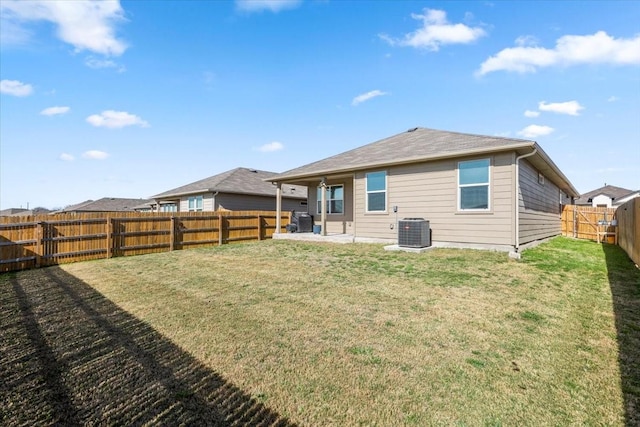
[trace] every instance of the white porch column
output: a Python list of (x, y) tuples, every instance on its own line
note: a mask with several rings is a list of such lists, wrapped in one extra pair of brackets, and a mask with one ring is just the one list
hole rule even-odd
[(281, 231), (281, 221), (282, 199), (282, 185), (279, 181), (277, 184), (276, 193), (276, 228), (275, 233), (280, 235)]
[(322, 237), (327, 235), (326, 224), (326, 191), (327, 187), (325, 179), (322, 180), (321, 186), (322, 190), (321, 191), (321, 233)]

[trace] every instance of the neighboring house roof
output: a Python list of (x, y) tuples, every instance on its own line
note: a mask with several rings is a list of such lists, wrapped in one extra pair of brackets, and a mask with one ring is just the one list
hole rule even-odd
[(11, 208), (0, 211), (0, 216), (23, 216), (40, 215), (44, 215), (52, 212), (48, 209), (39, 207), (33, 209), (15, 208)]
[(514, 150), (520, 154), (527, 154), (537, 148), (537, 154), (526, 159), (570, 196), (577, 197), (579, 193), (559, 169), (535, 141), (492, 136), (477, 135), (423, 128), (414, 128), (407, 131), (304, 166), (287, 171), (270, 178), (275, 181), (295, 181), (309, 177), (381, 167), (480, 154)]
[[(193, 194), (222, 192), (227, 193), (267, 196), (275, 197), (276, 193), (276, 186), (270, 183), (265, 181), (265, 178), (275, 175), (275, 172), (271, 172), (239, 167), (168, 191), (152, 196), (153, 199), (165, 199), (171, 197), (178, 197)], [(301, 199), (306, 199), (307, 195), (307, 191), (306, 187), (294, 185), (282, 185), (282, 197)]]
[(126, 211), (133, 211), (134, 207), (150, 201), (143, 199), (113, 198), (106, 197), (98, 200), (89, 200), (73, 205), (67, 206), (59, 212), (103, 212)]
[(28, 209), (20, 208), (9, 208), (0, 211), (0, 216), (24, 215), (28, 215), (30, 211)]
[(593, 198), (599, 195), (604, 195), (612, 199), (613, 201), (624, 198), (640, 191), (640, 190), (635, 191), (623, 188), (610, 185), (606, 185), (599, 188), (588, 192), (581, 195), (575, 202), (578, 205), (590, 205)]

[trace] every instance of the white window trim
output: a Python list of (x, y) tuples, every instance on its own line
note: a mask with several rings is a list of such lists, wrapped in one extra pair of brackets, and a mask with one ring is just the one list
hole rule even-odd
[[(189, 212), (202, 212), (204, 207), (204, 197), (201, 195), (197, 196), (192, 196), (188, 197), (187, 202), (187, 208)], [(194, 202), (194, 206), (195, 207), (191, 208), (191, 203), (192, 199)], [(198, 204), (200, 204), (200, 207), (198, 207)]]
[[(491, 158), (479, 158), (477, 159), (470, 159), (458, 162), (456, 171), (457, 177), (457, 208), (458, 212), (490, 212), (492, 207), (491, 202), (491, 187), (492, 163)], [(482, 160), (486, 160), (489, 162), (488, 169), (488, 179), (487, 183), (475, 184), (468, 184), (460, 185), (460, 164), (473, 161), (480, 161)], [(475, 209), (461, 209), (461, 188), (464, 187), (466, 188), (471, 187), (478, 187), (481, 186), (488, 186), (487, 195), (487, 208)]]
[[(387, 170), (379, 170), (377, 171), (365, 172), (365, 213), (371, 213), (375, 214), (380, 213), (380, 214), (387, 213), (388, 199), (388, 174)], [(368, 174), (374, 173), (378, 173), (383, 171), (385, 174), (385, 189), (383, 190), (368, 191)], [(385, 193), (385, 203), (384, 210), (372, 210), (374, 211), (369, 210), (369, 194), (374, 194), (377, 193)]]
[[(324, 212), (328, 215), (344, 215), (345, 205), (345, 192), (344, 188), (345, 188), (344, 184), (334, 184), (332, 185), (327, 185), (325, 188), (325, 192), (330, 193), (329, 189), (335, 187), (342, 187), (342, 212), (332, 213), (334, 212)], [(318, 208), (322, 201), (320, 197), (316, 202), (317, 215), (321, 215), (321, 211)], [(339, 199), (331, 199), (327, 197), (325, 201), (331, 206), (330, 200), (341, 200)], [(316, 192), (316, 198), (317, 196), (317, 190)], [(320, 188), (322, 187), (317, 187)]]

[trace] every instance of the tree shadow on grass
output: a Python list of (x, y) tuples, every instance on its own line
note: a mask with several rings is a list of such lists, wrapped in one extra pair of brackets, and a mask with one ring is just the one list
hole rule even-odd
[(619, 352), (619, 363), (621, 374), (621, 382), (625, 406), (626, 426), (640, 426), (640, 271), (618, 245), (603, 244), (603, 250), (605, 254), (609, 281), (612, 293)]
[(121, 309), (85, 283), (56, 266), (7, 275), (0, 283), (0, 425), (67, 425), (90, 424), (123, 425), (226, 425), (288, 426), (292, 424), (205, 366), (145, 323)]

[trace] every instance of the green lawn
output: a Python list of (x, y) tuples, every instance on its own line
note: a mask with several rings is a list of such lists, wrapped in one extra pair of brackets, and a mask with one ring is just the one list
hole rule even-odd
[(438, 249), (421, 254), (384, 251), (380, 245), (339, 245), (284, 241), (269, 241), (72, 264), (0, 276), (0, 347), (2, 424), (98, 420), (107, 423), (215, 424), (386, 425), (636, 425), (640, 420), (640, 272), (618, 247), (560, 238), (525, 252), (520, 263), (501, 253), (468, 250)]

